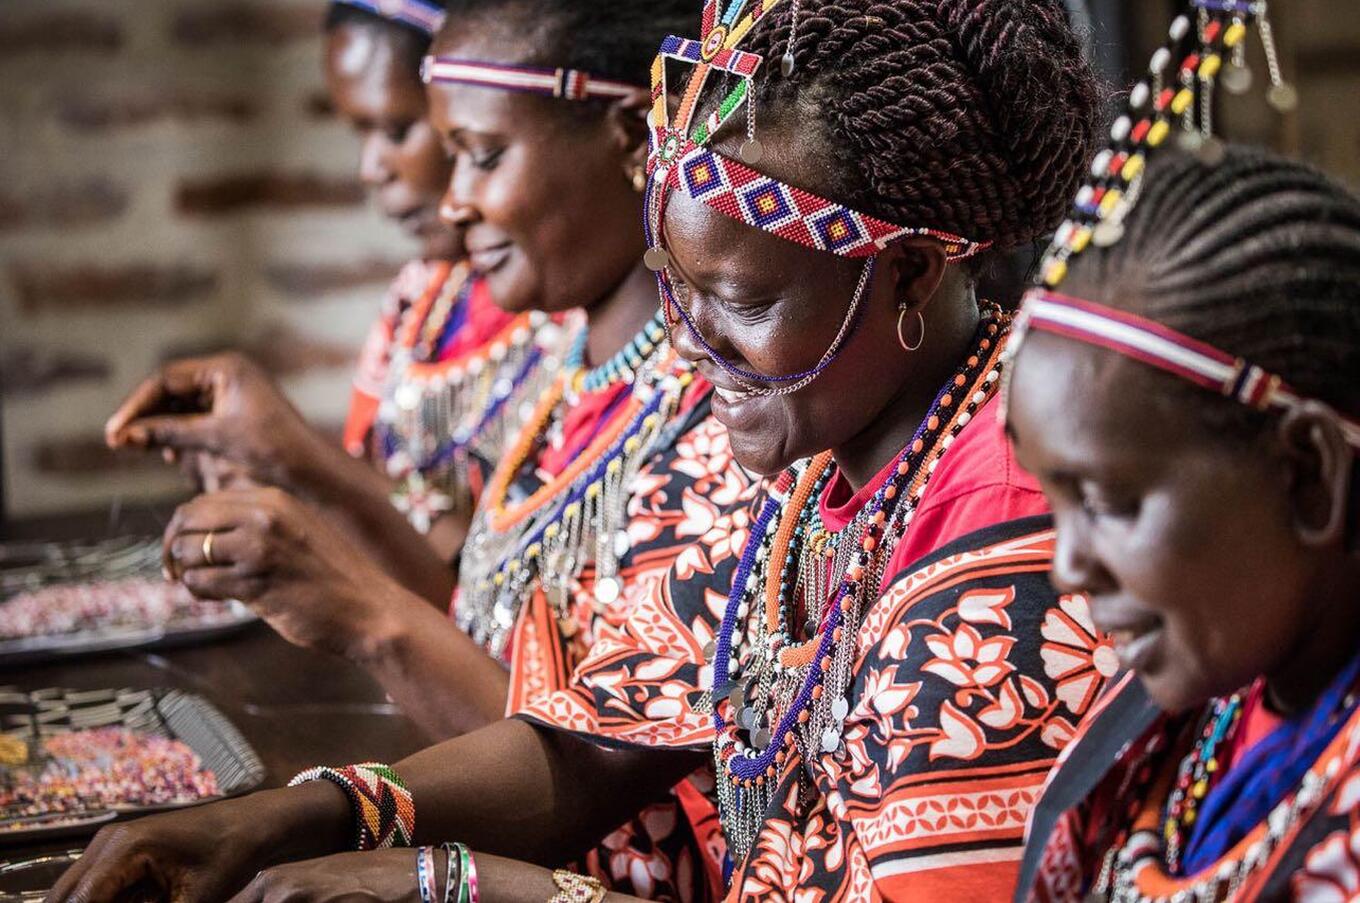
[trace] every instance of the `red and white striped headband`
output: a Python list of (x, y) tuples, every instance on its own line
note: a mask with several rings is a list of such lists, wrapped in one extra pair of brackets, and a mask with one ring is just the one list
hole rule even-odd
[(623, 98), (643, 89), (639, 86), (596, 77), (579, 70), (501, 64), (443, 56), (426, 56), (422, 64), (422, 80), (426, 83), (462, 84), (529, 93), (575, 101)]
[(394, 22), (410, 26), (431, 37), (441, 28), (447, 14), (441, 5), (421, 0), (333, 0), (337, 5), (350, 6)]
[[(1012, 349), (1018, 349), (1022, 336), (1030, 329), (1048, 332), (1114, 351), (1259, 410), (1288, 410), (1304, 399), (1278, 376), (1244, 360), (1156, 322), (1124, 311), (1037, 287), (1026, 293), (1015, 328)], [(1360, 450), (1360, 422), (1339, 414), (1345, 438), (1353, 448)]]

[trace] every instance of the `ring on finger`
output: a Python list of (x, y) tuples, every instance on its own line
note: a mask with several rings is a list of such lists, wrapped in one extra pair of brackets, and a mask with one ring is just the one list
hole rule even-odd
[(213, 557), (213, 544), (215, 531), (210, 530), (205, 535), (202, 544), (202, 552), (205, 563), (208, 567), (213, 567), (216, 563)]

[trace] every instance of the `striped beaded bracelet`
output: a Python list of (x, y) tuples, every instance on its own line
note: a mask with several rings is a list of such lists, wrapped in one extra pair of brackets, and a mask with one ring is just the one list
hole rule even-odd
[(298, 774), (288, 783), (290, 787), (317, 780), (328, 780), (340, 787), (349, 799), (352, 809), (357, 850), (364, 851), (393, 847), (411, 847), (414, 834), (415, 812), (412, 795), (400, 778), (389, 766), (378, 763), (363, 763), (338, 768), (315, 767)]

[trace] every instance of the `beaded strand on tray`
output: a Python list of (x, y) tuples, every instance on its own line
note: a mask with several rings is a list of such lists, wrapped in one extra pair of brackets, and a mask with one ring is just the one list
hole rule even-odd
[[(837, 544), (845, 547), (843, 570), (828, 599), (811, 598), (825, 587), (791, 578), (792, 573), (816, 571), (798, 559), (826, 557), (826, 542), (808, 540), (821, 532), (814, 510), (833, 460), (826, 453), (783, 474), (762, 507), (739, 562), (714, 650), (712, 695), (719, 801), (724, 830), (735, 859), (744, 859), (759, 832), (783, 767), (795, 751), (805, 761), (841, 750), (843, 723), (851, 707), (845, 695), (851, 681), (860, 617), (877, 592), (885, 565), (908, 527), (931, 474), (960, 431), (998, 387), (1005, 318), (996, 310), (987, 310), (968, 361), (938, 395), (931, 411), (898, 459), (895, 470), (843, 532)], [(801, 594), (811, 623), (816, 605), (819, 624), (806, 642), (796, 642), (793, 627)]]
[(1296, 90), (1283, 80), (1265, 0), (1190, 0), (1191, 13), (1178, 15), (1169, 28), (1166, 43), (1151, 56), (1147, 77), (1131, 90), (1126, 111), (1112, 123), (1108, 144), (1092, 161), (1089, 180), (1079, 189), (1071, 217), (1059, 227), (1042, 263), (1039, 278), (1051, 289), (1063, 282), (1071, 260), (1092, 244), (1105, 248), (1123, 237), (1123, 220), (1137, 197), (1148, 154), (1164, 143), (1178, 127), (1184, 131), (1182, 141), (1208, 155), (1220, 150), (1212, 134), (1212, 95), (1217, 79), (1240, 94), (1251, 82), (1246, 66), (1245, 41), (1250, 23), (1256, 22), (1265, 51), (1271, 85), (1268, 100), (1283, 113), (1297, 105)]

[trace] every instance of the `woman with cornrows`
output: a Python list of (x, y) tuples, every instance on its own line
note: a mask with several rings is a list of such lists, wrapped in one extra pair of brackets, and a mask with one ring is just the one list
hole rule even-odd
[(1151, 162), (1117, 244), (1084, 250), (1055, 289), (1033, 290), (1026, 300), (1027, 336), (1014, 365), (1008, 420), (1020, 461), (1041, 480), (1059, 529), (1053, 576), (1062, 588), (1088, 595), (1095, 624), (1109, 633), (1128, 674), (1101, 703), (1054, 774), (1032, 837), (1020, 900), (1347, 900), (1359, 893), (1360, 770), (1360, 567), (1355, 550), (1355, 454), (1360, 447), (1360, 200), (1313, 170), (1255, 151), (1228, 147), (1217, 163), (1177, 152)]
[[(530, 701), (512, 718), (395, 764), (312, 771), (295, 787), (109, 831), (52, 899), (101, 899), (143, 874), (180, 888), (211, 878), (219, 892), (247, 885), (242, 900), (319, 899), (383, 882), (382, 900), (415, 893), (413, 875), (433, 855), (437, 880), (420, 893), (494, 900), (605, 899), (604, 889), (556, 865), (705, 761), (716, 769), (730, 899), (1004, 899), (1014, 886), (1023, 825), (1046, 771), (1101, 689), (1108, 663), (1081, 600), (1058, 597), (1046, 580), (1054, 540), (1039, 487), (1016, 467), (994, 411), (1007, 317), (974, 298), (968, 260), (985, 247), (1008, 248), (1053, 228), (1088, 161), (1098, 100), (1057, 0), (846, 0), (838, 3), (768, 2), (705, 5), (701, 32), (667, 41), (654, 72), (646, 263), (656, 272), (675, 349), (715, 386), (713, 406), (739, 461), (771, 478), (754, 504), (715, 505), (695, 549), (634, 598), (624, 619), (605, 626), (563, 689)], [(355, 853), (257, 871), (264, 863), (386, 844), (452, 841), (446, 848)], [(402, 802), (375, 832), (356, 837), (353, 816), (375, 798)], [(203, 845), (194, 834), (265, 824), (249, 845)]]
[[(649, 96), (645, 75), (655, 47), (668, 32), (689, 30), (696, 18), (689, 0), (611, 5), (606, 12), (589, 0), (462, 0), (451, 7), (424, 66), (432, 126), (453, 156), (453, 174), (441, 209), (463, 233), (469, 260), (495, 303), (513, 314), (584, 309), (586, 327), (565, 351), (557, 377), (534, 400), (524, 428), (511, 437), (481, 496), (461, 559), (451, 619), (398, 586), (317, 514), (277, 491), (245, 490), (207, 494), (180, 508), (166, 533), (167, 552), (188, 588), (201, 596), (244, 599), (291, 641), (340, 653), (371, 671), (407, 713), (438, 739), (466, 732), (562, 686), (603, 625), (623, 621), (638, 593), (661, 579), (694, 537), (712, 529), (707, 507), (753, 494), (756, 484), (733, 461), (721, 427), (709, 417), (709, 388), (668, 344), (651, 273), (642, 265), (641, 221)], [(700, 854), (695, 832), (717, 831), (711, 803), (686, 783), (679, 791), (687, 808), (640, 799), (612, 829), (583, 863), (588, 871), (615, 886), (644, 897), (690, 896), (720, 878)], [(203, 551), (206, 536), (214, 536), (211, 562)]]
[[(523, 404), (543, 386), (562, 341), (561, 331), (541, 314), (513, 316), (497, 310), (480, 280), (470, 279), (459, 229), (439, 217), (439, 203), (452, 170), (442, 144), (428, 120), (419, 64), (444, 17), (444, 0), (408, 0), (378, 4), (364, 0), (335, 0), (326, 16), (325, 72), (332, 103), (361, 136), (360, 176), (383, 212), (422, 244), (421, 256), (405, 266), (388, 291), (362, 351), (343, 439), (345, 454), (305, 422), (260, 369), (237, 354), (172, 362), (137, 388), (110, 420), (106, 431), (111, 445), (156, 448), (201, 464), (208, 484), (279, 486), (323, 510), (407, 587), (442, 606), (451, 592), (454, 575), (449, 565), (461, 547), (473, 496), (484, 480), (486, 464), (499, 458)], [(187, 416), (169, 411), (200, 411)]]

